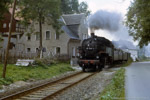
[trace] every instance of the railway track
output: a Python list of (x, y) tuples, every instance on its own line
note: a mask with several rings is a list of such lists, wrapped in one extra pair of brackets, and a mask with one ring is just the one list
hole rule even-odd
[(0, 99), (1, 100), (50, 100), (54, 97), (58, 95), (60, 93), (69, 88), (86, 79), (96, 74), (97, 73), (88, 73), (78, 72), (78, 73), (68, 76), (59, 80), (57, 80), (53, 82), (42, 84), (39, 86), (34, 87), (20, 92), (14, 94), (1, 98)]

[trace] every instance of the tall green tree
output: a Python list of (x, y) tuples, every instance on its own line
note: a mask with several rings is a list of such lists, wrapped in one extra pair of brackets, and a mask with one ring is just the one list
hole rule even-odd
[(0, 20), (2, 20), (4, 16), (3, 15), (7, 10), (8, 12), (8, 7), (11, 1), (12, 0), (0, 0)]
[(125, 22), (126, 24), (129, 28), (129, 32), (132, 37), (133, 35), (134, 40), (138, 40), (139, 42), (139, 46), (141, 47), (145, 45), (149, 45), (148, 44), (150, 41), (150, 0), (134, 0), (131, 4), (128, 11), (127, 15), (126, 22)]
[(88, 4), (85, 2), (81, 2), (78, 8), (80, 13), (85, 13), (87, 17), (89, 14), (90, 16), (90, 11), (88, 9)]
[(63, 14), (72, 14), (77, 13), (75, 14), (84, 13), (87, 15), (91, 14), (90, 13), (89, 9), (88, 11), (88, 6), (86, 2), (83, 2), (79, 3), (78, 0), (61, 0), (61, 9)]
[(78, 6), (79, 8), (79, 4), (78, 0), (61, 0), (61, 5), (62, 13), (64, 14), (68, 14), (79, 13)]
[(42, 23), (46, 23), (47, 21), (47, 23), (52, 25), (55, 30), (56, 28), (56, 32), (58, 33), (60, 28), (61, 28), (61, 25), (59, 20), (57, 19), (59, 19), (61, 14), (60, 9), (60, 5), (61, 1), (59, 0), (20, 0), (20, 5), (19, 3), (21, 10), (18, 14), (20, 16), (24, 19), (24, 23), (27, 23), (32, 21), (33, 22), (38, 22), (39, 28), (39, 32), (37, 32), (37, 34), (39, 33), (40, 35), (40, 40), (39, 45), (40, 43), (39, 47), (41, 53), (43, 47), (42, 44)]

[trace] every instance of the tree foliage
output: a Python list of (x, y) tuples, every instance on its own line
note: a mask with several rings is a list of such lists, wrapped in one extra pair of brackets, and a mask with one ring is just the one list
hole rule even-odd
[(89, 14), (90, 16), (90, 11), (88, 9), (88, 4), (85, 2), (81, 2), (79, 6), (79, 12), (81, 13), (85, 13), (87, 17)]
[(0, 0), (0, 20), (2, 20), (4, 16), (3, 15), (7, 10), (8, 12), (8, 7), (11, 1), (12, 0)]
[(75, 14), (84, 13), (87, 15), (91, 14), (90, 13), (89, 9), (88, 11), (88, 6), (86, 2), (83, 2), (79, 3), (78, 0), (61, 0), (61, 5), (62, 13), (65, 14), (72, 14), (77, 13)]
[(26, 25), (30, 22), (38, 22), (39, 27), (40, 41), (40, 52), (42, 49), (42, 27), (43, 23), (46, 23), (53, 26), (53, 27), (56, 31), (58, 34), (61, 27), (61, 25), (59, 19), (61, 14), (60, 9), (60, 5), (61, 1), (59, 0), (20, 0), (19, 5), (21, 10), (18, 14), (22, 19), (23, 17), (23, 22), (27, 24)]
[(52, 25), (55, 29), (59, 29), (58, 25), (59, 21), (58, 19), (59, 19), (61, 14), (60, 9), (60, 0), (21, 0), (20, 4), (21, 10), (18, 14), (19, 16), (23, 18), (25, 23), (27, 23), (31, 21), (35, 21), (39, 22), (41, 21), (42, 23), (46, 22)]
[(139, 42), (139, 46), (141, 47), (145, 45), (149, 45), (148, 44), (150, 41), (150, 0), (134, 0), (131, 4), (128, 11), (127, 15), (126, 24), (129, 28), (129, 32), (132, 37), (133, 35), (134, 40), (138, 40)]
[(8, 9), (8, 5), (10, 1), (11, 0), (0, 0), (0, 20), (2, 20), (4, 16), (3, 15)]

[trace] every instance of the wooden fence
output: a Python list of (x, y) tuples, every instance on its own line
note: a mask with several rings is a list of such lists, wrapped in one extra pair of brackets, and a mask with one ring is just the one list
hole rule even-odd
[[(8, 62), (9, 63), (16, 63), (17, 59), (33, 59), (37, 57), (37, 53), (29, 53), (19, 52), (15, 52), (9, 51)], [(5, 51), (0, 51), (0, 63), (3, 63), (5, 58)]]

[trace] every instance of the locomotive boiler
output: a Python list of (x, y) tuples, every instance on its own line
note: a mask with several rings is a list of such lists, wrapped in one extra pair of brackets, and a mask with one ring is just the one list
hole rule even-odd
[(128, 53), (123, 51), (119, 49), (116, 49), (112, 43), (112, 42), (107, 39), (103, 37), (99, 37), (95, 35), (93, 34), (95, 33), (91, 33), (91, 37), (87, 39), (83, 40), (83, 41), (81, 45), (78, 49), (78, 63), (81, 68), (82, 66), (82, 70), (85, 71), (87, 70), (85, 69), (92, 68), (94, 70), (100, 70), (106, 65), (110, 65), (114, 63), (114, 62), (121, 61), (127, 61), (128, 57)]

